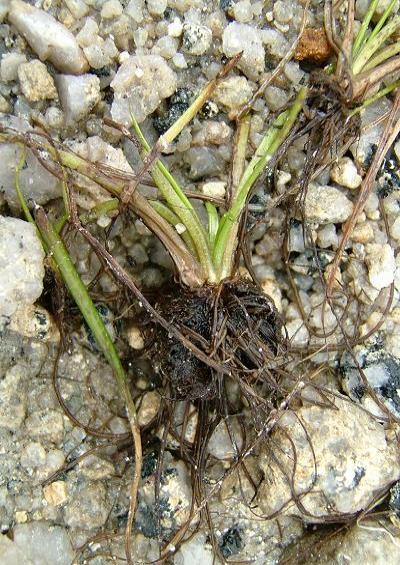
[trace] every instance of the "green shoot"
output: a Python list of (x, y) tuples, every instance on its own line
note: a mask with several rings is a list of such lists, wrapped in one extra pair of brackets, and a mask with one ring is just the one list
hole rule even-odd
[(218, 212), (215, 206), (211, 202), (206, 202), (205, 205), (208, 216), (208, 229), (210, 244), (213, 249), (218, 231), (219, 225), (219, 217)]
[(378, 0), (372, 0), (353, 45), (353, 59), (352, 70), (354, 74), (358, 74), (363, 70), (370, 70), (396, 53), (395, 49), (386, 49), (385, 54), (372, 59), (373, 55), (378, 51), (386, 40), (397, 30), (400, 25), (400, 16), (394, 16), (388, 23), (387, 20), (395, 6), (396, 0), (392, 0), (371, 32), (368, 35), (368, 27), (378, 5)]
[(378, 5), (379, 0), (372, 0), (367, 11), (366, 15), (365, 15), (358, 33), (354, 42), (353, 49), (353, 55), (357, 53), (362, 45), (365, 43), (366, 38), (368, 34), (368, 29), (369, 25)]
[(219, 230), (215, 242), (213, 252), (213, 258), (215, 265), (220, 265), (219, 274), (220, 280), (229, 276), (231, 271), (233, 258), (230, 250), (235, 248), (233, 241), (236, 237), (238, 226), (238, 222), (245, 206), (246, 200), (251, 188), (258, 179), (276, 151), (284, 141), (289, 133), (301, 109), (307, 93), (307, 89), (303, 86), (298, 93), (290, 109), (280, 114), (264, 137), (254, 156), (250, 162), (243, 175), (230, 208), (221, 220)]
[[(188, 232), (196, 250), (196, 254), (205, 272), (207, 280), (211, 282), (216, 282), (216, 278), (214, 266), (212, 262), (210, 247), (206, 232), (193, 206), (180, 187), (174, 178), (161, 161), (157, 159), (150, 172), (152, 177), (161, 194), (166, 201), (169, 208), (179, 219)], [(139, 125), (133, 116), (131, 116), (133, 128), (142, 146), (143, 150), (142, 154), (145, 156), (150, 152), (150, 147), (142, 133)]]
[[(181, 222), (180, 218), (167, 206), (161, 202), (157, 200), (150, 200), (149, 203), (169, 224), (174, 227), (180, 235), (190, 251), (197, 258), (197, 253), (195, 245), (191, 236), (184, 225)], [(178, 226), (182, 226), (183, 228), (181, 231)]]

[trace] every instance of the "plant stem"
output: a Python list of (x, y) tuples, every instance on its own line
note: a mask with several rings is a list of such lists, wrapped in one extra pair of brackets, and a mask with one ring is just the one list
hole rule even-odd
[[(149, 204), (171, 225), (176, 229), (176, 226), (181, 223), (180, 218), (167, 206), (161, 202), (157, 200), (149, 200)], [(185, 231), (179, 234), (182, 238), (189, 249), (196, 258), (197, 254), (196, 248), (192, 239), (190, 235), (185, 228)]]
[(307, 87), (302, 87), (298, 93), (290, 109), (279, 115), (273, 124), (268, 130), (249, 165), (243, 175), (231, 207), (225, 215), (223, 216), (215, 242), (213, 258), (215, 265), (220, 265), (219, 276), (219, 280), (229, 276), (232, 267), (233, 253), (234, 248), (240, 216), (244, 208), (249, 191), (260, 176), (265, 167), (276, 151), (286, 138), (300, 111), (307, 93)]
[(251, 119), (250, 114), (246, 114), (240, 121), (238, 127), (235, 140), (232, 166), (230, 193), (228, 196), (228, 205), (231, 205), (233, 200), (234, 199), (243, 174), (245, 164), (247, 145), (249, 136)]
[[(206, 232), (193, 206), (174, 178), (160, 160), (157, 160), (151, 169), (150, 173), (154, 181), (160, 192), (165, 199), (171, 211), (176, 215), (187, 230), (192, 240), (196, 250), (196, 253), (203, 268), (206, 279), (210, 282), (216, 282), (216, 276)], [(137, 121), (132, 116), (132, 125), (142, 146), (145, 155), (149, 153), (150, 147), (143, 134)]]
[[(43, 209), (39, 207), (36, 212), (36, 223), (50, 253), (57, 265), (67, 287), (94, 336), (105, 357), (112, 368), (120, 394), (125, 404), (134, 442), (135, 462), (134, 479), (132, 483), (130, 506), (129, 510), (131, 519), (135, 512), (137, 501), (137, 493), (141, 474), (142, 456), (142, 451), (140, 430), (137, 419), (137, 412), (129, 388), (126, 375), (115, 347), (108, 332), (83, 283), (61, 239), (49, 221)], [(131, 562), (130, 539), (126, 543), (128, 562)]]
[(241, 56), (240, 52), (230, 60), (216, 77), (207, 84), (190, 106), (166, 132), (160, 137), (159, 142), (161, 147), (172, 142), (181, 132), (183, 129), (201, 109), (205, 103), (210, 97), (218, 85), (218, 84), (230, 71), (234, 67)]
[(400, 41), (388, 45), (380, 51), (371, 59), (368, 62), (363, 68), (363, 72), (370, 70), (376, 67), (383, 62), (400, 52)]
[(377, 100), (385, 96), (400, 86), (400, 79), (383, 89), (379, 90), (379, 92), (368, 98), (359, 106), (353, 109), (348, 115), (348, 119), (360, 112), (367, 107), (373, 103)]
[(359, 50), (365, 42), (365, 38), (367, 33), (369, 24), (375, 12), (377, 6), (380, 0), (372, 0), (364, 17), (360, 28), (354, 42), (353, 49), (353, 55), (356, 56)]
[(205, 202), (205, 206), (208, 216), (208, 229), (210, 244), (211, 248), (214, 244), (215, 240), (218, 230), (219, 224), (219, 216), (216, 207), (210, 202)]
[(354, 59), (352, 67), (353, 74), (356, 75), (360, 73), (374, 54), (389, 37), (397, 30), (400, 25), (400, 16), (394, 16), (379, 33), (369, 37)]

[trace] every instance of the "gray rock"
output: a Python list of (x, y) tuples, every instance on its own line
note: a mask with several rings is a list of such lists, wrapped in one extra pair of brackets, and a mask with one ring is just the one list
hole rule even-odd
[(81, 528), (85, 530), (102, 527), (105, 523), (109, 514), (109, 506), (107, 502), (105, 486), (100, 482), (95, 482), (88, 484), (86, 482), (80, 482), (70, 489), (75, 491), (71, 495), (71, 501), (65, 509), (65, 521), (68, 526), (72, 528)]
[(43, 289), (44, 265), (43, 266), (44, 254), (42, 246), (35, 229), (30, 223), (12, 217), (0, 217), (0, 324), (5, 322), (5, 317), (11, 316), (16, 310), (18, 306), (32, 304), (40, 295)]
[[(376, 494), (387, 487), (400, 476), (399, 457), (396, 442), (374, 418), (349, 401), (336, 397), (331, 397), (336, 409), (307, 404), (296, 410), (296, 416), (290, 412), (285, 413), (271, 437), (271, 441), (260, 459), (260, 466), (265, 476), (257, 497), (258, 504), (267, 515), (283, 509), (284, 514), (299, 515), (307, 522), (316, 523), (329, 517), (355, 513), (369, 506)], [(293, 480), (293, 489), (297, 496), (301, 496), (301, 508), (294, 502), (288, 477)]]
[[(391, 412), (400, 419), (400, 361), (385, 350), (379, 335), (368, 344), (360, 346), (353, 352), (367, 382), (380, 401)], [(359, 402), (364, 408), (381, 417), (386, 415), (384, 409), (376, 403), (375, 399), (370, 395), (360, 373), (353, 356), (345, 352), (340, 361), (343, 388), (355, 402)]]
[(10, 320), (9, 329), (25, 337), (27, 337), (44, 342), (53, 341), (58, 341), (59, 337), (59, 331), (51, 315), (42, 307), (38, 305), (29, 304), (29, 305), (18, 306), (18, 308)]
[(193, 180), (197, 180), (206, 177), (216, 176), (223, 171), (223, 163), (222, 161), (213, 149), (206, 147), (191, 147), (184, 155), (184, 160), (190, 166), (189, 177)]
[(357, 169), (353, 161), (348, 157), (343, 157), (333, 164), (331, 171), (331, 179), (335, 182), (341, 186), (346, 187), (351, 189), (355, 189), (359, 187), (362, 181), (362, 177), (358, 173)]
[[(351, 151), (354, 157), (361, 163), (369, 163), (374, 154), (375, 147), (379, 144), (386, 121), (378, 120), (391, 110), (392, 104), (391, 102), (387, 97), (383, 97), (378, 100), (364, 109), (361, 113), (361, 132), (357, 140), (351, 148)], [(371, 124), (375, 124), (374, 127), (370, 127)]]
[(20, 565), (21, 563), (25, 563), (25, 565), (33, 565), (31, 560), (27, 561), (25, 553), (22, 548), (21, 548), (8, 537), (2, 534), (0, 536), (0, 562), (4, 564), (11, 565)]
[(138, 122), (143, 122), (147, 116), (155, 110), (163, 99), (172, 95), (176, 89), (177, 83), (177, 77), (162, 57), (158, 55), (138, 55), (129, 57), (120, 67), (111, 84), (114, 91), (114, 99), (111, 109), (113, 119), (128, 126), (131, 121), (130, 116), (132, 112)]
[(215, 458), (223, 460), (227, 460), (235, 458), (243, 447), (243, 437), (240, 425), (236, 418), (228, 418), (230, 419), (223, 420), (218, 424), (210, 438), (208, 445), (208, 452)]
[(400, 537), (398, 531), (386, 520), (363, 519), (356, 525), (348, 529), (344, 528), (340, 531), (322, 538), (319, 533), (308, 536), (298, 542), (284, 556), (284, 562), (291, 563), (306, 563), (312, 565), (342, 565), (346, 563), (357, 565), (362, 564), (385, 565), (397, 565), (400, 560)]
[(371, 243), (366, 246), (366, 262), (368, 269), (368, 274), (369, 280), (373, 287), (380, 290), (389, 286), (394, 281), (396, 269), (396, 262), (393, 249), (389, 244)]
[(211, 44), (212, 40), (212, 33), (210, 29), (204, 26), (189, 23), (184, 25), (183, 30), (183, 50), (187, 53), (191, 55), (201, 55), (205, 53), (209, 48)]
[(55, 526), (48, 522), (40, 521), (30, 523), (20, 524), (13, 528), (13, 532), (14, 546), (16, 546), (15, 561), (1, 561), (10, 565), (14, 563), (19, 565), (23, 562), (17, 560), (19, 556), (22, 552), (24, 565), (32, 563), (32, 565), (70, 565), (73, 559), (75, 552), (72, 546), (69, 535), (66, 529), (59, 526)]
[(280, 58), (284, 57), (290, 47), (290, 45), (283, 34), (278, 30), (270, 28), (267, 28), (260, 31), (260, 35), (262, 43), (266, 46), (267, 50), (272, 57)]
[(243, 52), (242, 56), (238, 63), (238, 67), (252, 80), (256, 80), (264, 70), (265, 66), (265, 51), (261, 39), (259, 30), (249, 25), (233, 22), (224, 29), (223, 36), (223, 52), (228, 57), (232, 57), (238, 53)]
[(353, 208), (353, 204), (341, 190), (335, 187), (310, 184), (306, 194), (305, 205), (305, 215), (307, 220), (314, 221), (320, 223), (342, 223), (346, 221), (351, 214)]
[(19, 429), (25, 419), (26, 411), (26, 399), (22, 385), (26, 369), (25, 364), (18, 364), (9, 369), (5, 374), (3, 372), (3, 377), (0, 383), (0, 426), (13, 431)]
[(163, 471), (161, 476), (159, 505), (158, 510), (155, 504), (155, 481), (156, 455), (151, 453), (145, 458), (142, 473), (144, 480), (139, 495), (139, 501), (137, 517), (137, 528), (147, 537), (156, 538), (161, 535), (164, 539), (168, 539), (172, 532), (184, 524), (189, 517), (192, 495), (188, 470), (183, 462), (172, 458), (170, 453), (166, 451), (163, 464)]
[(231, 76), (222, 80), (219, 84), (214, 94), (215, 101), (230, 110), (239, 108), (251, 98), (252, 90), (246, 78), (242, 76)]
[[(38, 204), (45, 204), (50, 200), (55, 198), (61, 195), (61, 187), (58, 179), (47, 170), (28, 149), (26, 155), (25, 165), (20, 172), (20, 187), (26, 199), (31, 200)], [(16, 211), (20, 210), (20, 206), (15, 189), (15, 175), (16, 169), (21, 161), (22, 153), (22, 149), (16, 145), (6, 143), (0, 145), (0, 193), (3, 193), (7, 202), (12, 210)], [(15, 129), (19, 132), (23, 132), (30, 129), (27, 121), (22, 119), (11, 116), (0, 116), (2, 125)], [(41, 157), (46, 159), (46, 154), (43, 150)]]
[(37, 410), (28, 416), (25, 422), (26, 429), (32, 438), (45, 442), (51, 442), (58, 444), (62, 441), (64, 432), (64, 422), (62, 413), (55, 410)]
[(213, 551), (211, 545), (207, 543), (206, 535), (203, 533), (197, 533), (188, 541), (182, 545), (174, 557), (173, 565), (192, 565), (196, 564), (209, 565), (213, 565), (214, 559)]
[(68, 75), (58, 75), (56, 79), (56, 83), (61, 104), (63, 110), (65, 115), (66, 123), (71, 124), (80, 120), (86, 117), (92, 109), (100, 100), (100, 81), (97, 76), (90, 74), (85, 74), (80, 76)]
[(88, 64), (73, 34), (63, 25), (52, 16), (46, 12), (19, 0), (12, 0), (10, 4), (9, 20), (26, 40), (34, 52), (39, 56), (42, 61), (49, 60), (59, 71), (67, 73), (79, 74), (85, 72), (88, 68)]
[(15, 52), (10, 52), (2, 55), (0, 66), (0, 73), (2, 81), (6, 82), (10, 82), (16, 80), (18, 75), (18, 69), (20, 65), (26, 62), (26, 56), (23, 54)]

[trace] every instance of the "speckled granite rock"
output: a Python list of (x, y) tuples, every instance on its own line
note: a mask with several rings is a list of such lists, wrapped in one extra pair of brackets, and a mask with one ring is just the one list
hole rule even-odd
[[(330, 409), (306, 405), (296, 410), (296, 417), (288, 411), (280, 421), (279, 426), (272, 435), (272, 440), (280, 449), (273, 449), (273, 458), (267, 449), (259, 464), (265, 476), (257, 497), (258, 503), (265, 513), (269, 514), (282, 509), (285, 514), (302, 516), (305, 521), (313, 523), (318, 522), (329, 516), (355, 513), (367, 507), (377, 493), (400, 477), (399, 455), (394, 435), (389, 430), (386, 434), (383, 426), (372, 417), (349, 401), (336, 397), (331, 398), (335, 408)], [(294, 447), (296, 451), (296, 469), (293, 479), (293, 488), (297, 496), (301, 496), (301, 508), (294, 503), (288, 481), (283, 472), (291, 476), (294, 468)], [(290, 433), (291, 443), (289, 443), (286, 435), (279, 428)]]

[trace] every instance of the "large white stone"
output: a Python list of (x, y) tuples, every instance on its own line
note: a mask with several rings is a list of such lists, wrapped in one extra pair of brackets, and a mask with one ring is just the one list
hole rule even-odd
[[(61, 188), (59, 180), (53, 175), (41, 164), (36, 156), (28, 149), (26, 153), (25, 165), (20, 172), (20, 186), (25, 198), (29, 201), (31, 200), (38, 204), (44, 204), (51, 200), (61, 195)], [(20, 206), (18, 200), (15, 188), (15, 181), (16, 169), (21, 161), (23, 149), (15, 144), (8, 143), (0, 144), (0, 191), (4, 196), (11, 209), (15, 211), (20, 210)], [(30, 129), (28, 122), (26, 120), (12, 116), (1, 115), (0, 118), (1, 125), (6, 129), (15, 130), (19, 132), (24, 132)], [(40, 155), (43, 160), (47, 159), (44, 150)]]
[(43, 263), (44, 257), (44, 250), (33, 225), (20, 219), (8, 217), (0, 217), (0, 321), (14, 313), (18, 307), (24, 304), (31, 304), (41, 295), (43, 288), (44, 267)]
[(26, 3), (21, 0), (12, 0), (10, 4), (9, 20), (26, 40), (34, 52), (39, 56), (42, 61), (49, 60), (59, 71), (67, 73), (78, 74), (85, 72), (88, 68), (88, 64), (73, 34), (63, 25), (48, 13)]
[[(260, 460), (260, 467), (264, 475), (264, 480), (259, 489), (257, 501), (264, 513), (271, 514), (282, 509), (285, 514), (302, 516), (307, 522), (316, 523), (330, 516), (356, 513), (368, 507), (377, 493), (383, 491), (400, 476), (399, 457), (395, 434), (386, 433), (384, 427), (373, 417), (358, 407), (351, 401), (331, 396), (334, 407), (311, 405), (305, 405), (296, 410), (296, 415), (289, 411), (281, 418)], [(301, 501), (302, 508), (294, 502), (292, 488)]]
[(225, 29), (223, 33), (223, 52), (228, 57), (232, 57), (240, 52), (244, 53), (238, 63), (238, 67), (251, 79), (255, 81), (265, 69), (265, 51), (262, 42), (259, 30), (247, 24), (232, 22)]
[(380, 290), (389, 286), (394, 280), (396, 269), (396, 263), (392, 247), (388, 244), (383, 244), (373, 243), (366, 246), (366, 261), (368, 268), (368, 274), (370, 283), (377, 289)]

